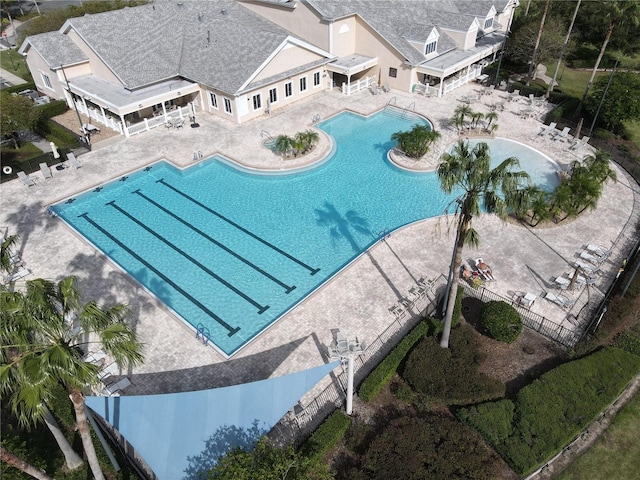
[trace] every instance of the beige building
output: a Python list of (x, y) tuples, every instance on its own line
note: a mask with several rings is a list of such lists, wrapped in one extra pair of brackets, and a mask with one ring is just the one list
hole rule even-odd
[(199, 114), (217, 115), (239, 124), (264, 115), (327, 89), (338, 88), (347, 96), (367, 88), (376, 93), (378, 87), (442, 96), (482, 75), (482, 67), (496, 59), (518, 0), (402, 0), (386, 1), (316, 0), (298, 1), (257, 0), (159, 1), (138, 7), (69, 19), (58, 31), (28, 37), (18, 51), (24, 55), (39, 91), (52, 98), (65, 100), (70, 107), (88, 116), (98, 128), (109, 128), (127, 136), (158, 127), (178, 128), (196, 124)]

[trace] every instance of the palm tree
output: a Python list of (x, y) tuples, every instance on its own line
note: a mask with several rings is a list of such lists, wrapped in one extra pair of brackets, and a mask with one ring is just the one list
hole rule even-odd
[(8, 465), (20, 470), (34, 478), (41, 480), (54, 480), (44, 472), (23, 460), (14, 454), (6, 450), (4, 447), (0, 446), (0, 460)]
[[(512, 168), (520, 165), (516, 157), (507, 158), (492, 170), (488, 144), (479, 142), (471, 151), (468, 141), (460, 140), (455, 146), (453, 152), (444, 154), (437, 171), (442, 188), (447, 194), (461, 192), (451, 204), (455, 204), (455, 215), (457, 219), (457, 236), (453, 252), (451, 272), (458, 272), (462, 263), (462, 252), (465, 245), (476, 246), (480, 243), (478, 234), (472, 227), (472, 218), (482, 213), (481, 205), (487, 213), (495, 213), (504, 220), (510, 211), (520, 205), (529, 203), (526, 197), (529, 177), (525, 171), (513, 171)], [(448, 348), (451, 325), (458, 283), (458, 276), (452, 273), (442, 336), (440, 344), (443, 348)]]
[(558, 73), (565, 52), (569, 42), (572, 31), (582, 0), (578, 0), (574, 12), (573, 16), (560, 52), (552, 80), (548, 85), (548, 87), (545, 96), (547, 98), (549, 97), (555, 86)]
[(491, 132), (492, 124), (494, 122), (498, 120), (499, 114), (495, 111), (491, 111), (484, 116), (484, 119), (488, 121), (485, 128), (488, 132)]
[(404, 152), (408, 156), (412, 158), (420, 158), (428, 152), (430, 145), (440, 137), (440, 134), (426, 125), (414, 125), (410, 131), (404, 131), (396, 132), (391, 135), (391, 140), (398, 141), (398, 148)]
[(607, 7), (605, 16), (609, 18), (609, 26), (595, 64), (581, 100), (577, 111), (579, 111), (586, 98), (593, 83), (597, 70), (605, 52), (615, 27), (619, 24), (629, 21), (636, 27), (640, 22), (640, 3), (628, 0), (608, 0), (601, 3)]
[(536, 68), (538, 52), (540, 42), (544, 28), (544, 25), (549, 7), (550, 3), (550, 0), (546, 0), (546, 2), (542, 17), (537, 36), (534, 48), (530, 65), (527, 77), (526, 85), (529, 86), (531, 82), (534, 69)]
[(478, 124), (479, 121), (484, 118), (484, 114), (480, 112), (472, 112), (470, 116), (471, 116), (472, 122), (472, 128), (477, 128)]
[(290, 156), (293, 150), (293, 144), (294, 142), (292, 138), (288, 136), (283, 134), (284, 135), (278, 135), (275, 142), (274, 147), (279, 153), (281, 153), (284, 158)]
[(458, 117), (463, 125), (464, 125), (465, 116), (469, 115), (470, 116), (473, 112), (470, 107), (469, 105), (464, 104), (457, 106), (454, 112), (454, 120)]
[(0, 246), (0, 270), (7, 273), (11, 273), (12, 265), (11, 257), (12, 249), (17, 242), (19, 237), (15, 235), (5, 237)]
[(309, 152), (312, 148), (319, 140), (319, 135), (316, 131), (312, 130), (307, 130), (303, 132), (298, 132), (296, 135), (296, 141), (299, 141), (302, 146), (302, 153), (305, 154)]
[(46, 413), (46, 405), (51, 398), (54, 386), (62, 384), (69, 393), (76, 415), (76, 423), (91, 470), (96, 479), (104, 479), (94, 448), (85, 412), (83, 389), (99, 383), (98, 375), (100, 367), (83, 360), (83, 350), (96, 343), (122, 367), (134, 366), (142, 362), (142, 345), (137, 341), (136, 335), (124, 321), (128, 311), (127, 306), (119, 304), (109, 308), (102, 308), (93, 301), (83, 303), (74, 277), (68, 277), (56, 283), (41, 278), (26, 282), (26, 292), (11, 292), (4, 288), (0, 291), (0, 305), (2, 309), (2, 349), (0, 369), (0, 393), (9, 395), (9, 405), (20, 422), (25, 425), (42, 420)]

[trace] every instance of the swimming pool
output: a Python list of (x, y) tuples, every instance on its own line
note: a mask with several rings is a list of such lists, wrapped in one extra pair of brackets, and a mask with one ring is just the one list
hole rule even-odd
[(407, 130), (417, 122), (426, 122), (422, 117), (400, 118), (381, 112), (368, 118), (344, 112), (322, 123), (319, 127), (334, 138), (336, 148), (334, 156), (320, 167), (303, 172), (279, 176), (255, 174), (239, 171), (217, 156), (182, 171), (166, 162), (159, 162), (52, 207), (57, 214), (196, 329), (206, 330), (217, 349), (229, 357), (379, 239), (382, 233), (425, 218), (441, 215), (450, 200), (442, 193), (435, 173), (412, 173), (397, 168), (387, 161), (387, 152), (393, 145), (389, 137), (396, 131)]

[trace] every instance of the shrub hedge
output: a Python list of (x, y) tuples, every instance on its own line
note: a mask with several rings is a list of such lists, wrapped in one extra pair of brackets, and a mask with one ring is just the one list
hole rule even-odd
[(377, 395), (393, 376), (409, 351), (415, 344), (420, 339), (429, 331), (430, 325), (427, 321), (423, 320), (410, 332), (404, 338), (389, 354), (364, 380), (361, 384), (358, 390), (358, 396), (365, 401), (369, 401)]
[(442, 348), (434, 337), (424, 337), (409, 354), (401, 374), (404, 379), (419, 393), (426, 396), (433, 401), (450, 405), (469, 404), (502, 397), (506, 389), (504, 384), (479, 372), (479, 364), (484, 359), (479, 350), (478, 335), (471, 327), (464, 325), (452, 331), (449, 348)]
[(371, 480), (408, 479), (457, 479), (492, 480), (498, 477), (498, 459), (496, 454), (488, 448), (477, 433), (449, 416), (441, 415), (430, 415), (416, 418), (405, 416), (393, 420), (374, 436), (362, 455), (358, 474), (351, 474), (347, 477)]
[(527, 475), (548, 460), (569, 443), (617, 397), (629, 382), (640, 370), (640, 357), (615, 347), (608, 347), (581, 359), (564, 364), (548, 372), (518, 393), (514, 401), (506, 400), (465, 408), (458, 411), (459, 418), (479, 430), (484, 437), (519, 475)]
[(321, 458), (341, 440), (348, 429), (350, 424), (350, 419), (340, 410), (336, 410), (329, 416), (303, 445), (300, 450), (303, 455), (310, 458)]
[(63, 114), (66, 112), (68, 108), (66, 102), (61, 100), (56, 101), (51, 101), (50, 103), (35, 107), (41, 111), (43, 116), (49, 119), (55, 116)]
[(518, 312), (514, 307), (503, 301), (489, 301), (483, 305), (479, 321), (481, 327), (491, 338), (508, 343), (512, 343), (518, 338), (522, 331), (522, 321)]

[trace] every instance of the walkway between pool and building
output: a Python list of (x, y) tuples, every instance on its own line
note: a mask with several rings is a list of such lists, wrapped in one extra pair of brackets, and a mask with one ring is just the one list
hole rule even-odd
[[(416, 103), (416, 111), (427, 116), (448, 141), (458, 136), (446, 129), (460, 96), (475, 94), (479, 85), (467, 85), (445, 98), (430, 98), (418, 95), (392, 93), (374, 96), (367, 92), (348, 97), (332, 91), (240, 127), (200, 114), (200, 128), (164, 131), (160, 129), (130, 138), (93, 144), (93, 151), (79, 157), (81, 169), (53, 170), (53, 179), (38, 179), (35, 187), (27, 187), (17, 181), (2, 184), (4, 198), (13, 199), (3, 210), (0, 224), (21, 237), (21, 254), (34, 276), (59, 280), (63, 275), (74, 274), (88, 297), (109, 304), (116, 302), (129, 303), (139, 337), (145, 344), (146, 364), (127, 373), (133, 382), (124, 394), (167, 393), (232, 385), (291, 373), (328, 362), (327, 351), (337, 328), (366, 339), (369, 346), (398, 320), (388, 311), (410, 293), (420, 278), (438, 278), (442, 283), (448, 272), (455, 230), (446, 217), (430, 219), (398, 229), (364, 254), (229, 360), (195, 339), (195, 334), (138, 284), (60, 222), (46, 213), (47, 206), (71, 195), (99, 185), (164, 157), (183, 167), (194, 165), (194, 153), (202, 152), (204, 159), (218, 152), (250, 168), (275, 170), (302, 165), (308, 160), (283, 160), (262, 146), (261, 131), (266, 130), (274, 137), (283, 133), (290, 135), (311, 128), (315, 116), (325, 119), (345, 108), (368, 115), (384, 107), (394, 96), (400, 109)], [(516, 292), (530, 292), (537, 297), (530, 310), (566, 328), (575, 328), (562, 308), (542, 298), (545, 291), (556, 291), (552, 279), (571, 271), (573, 263), (588, 243), (614, 248), (602, 266), (595, 285), (571, 296), (576, 303), (569, 313), (578, 314), (587, 301), (593, 306), (601, 299), (638, 231), (640, 189), (620, 170), (617, 184), (607, 183), (596, 211), (587, 212), (575, 221), (553, 227), (532, 229), (485, 215), (473, 222), (481, 237), (480, 249), (465, 251), (464, 261), (471, 264), (478, 256), (489, 262), (498, 281), (486, 285), (494, 293), (510, 300)], [(520, 107), (508, 103), (500, 114), (498, 135), (519, 140), (543, 152), (564, 166), (588, 153), (569, 150), (569, 142), (537, 136), (542, 128), (541, 117), (519, 116)], [(471, 109), (488, 112), (499, 91), (474, 99)], [(302, 400), (305, 405), (333, 383), (329, 377)], [(326, 152), (331, 144), (325, 137), (319, 151)]]

